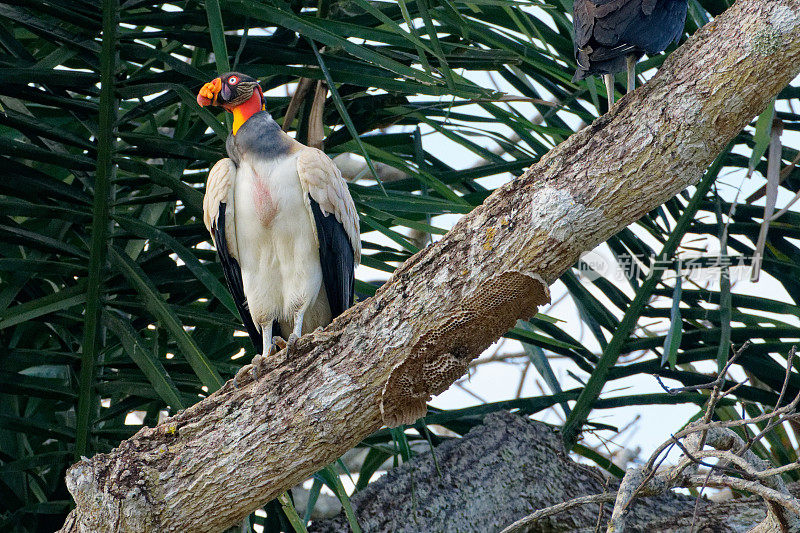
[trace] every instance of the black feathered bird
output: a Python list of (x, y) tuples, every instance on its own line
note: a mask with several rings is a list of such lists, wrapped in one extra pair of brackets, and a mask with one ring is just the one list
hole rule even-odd
[(633, 88), (635, 81), (635, 64), (642, 55), (659, 53), (672, 43), (678, 41), (683, 32), (687, 10), (687, 0), (575, 0), (573, 10), (574, 34), (574, 53), (578, 66), (573, 81), (579, 81), (592, 74), (604, 75), (610, 106), (613, 101), (613, 74), (627, 69), (629, 93)]

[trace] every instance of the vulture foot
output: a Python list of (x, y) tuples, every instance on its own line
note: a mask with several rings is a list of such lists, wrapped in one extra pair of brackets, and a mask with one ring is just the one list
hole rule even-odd
[(272, 340), (272, 345), (269, 352), (270, 355), (273, 355), (279, 351), (285, 349), (287, 346), (287, 342), (283, 338), (279, 336), (275, 336)]
[[(265, 361), (265, 356), (258, 354), (253, 357), (251, 364), (251, 375), (253, 380), (257, 380), (261, 374)], [(272, 352), (272, 349), (269, 350)]]
[(262, 373), (267, 357), (271, 356), (287, 347), (287, 342), (283, 340), (279, 335), (272, 338), (272, 343), (269, 348), (266, 356), (259, 354), (255, 355), (251, 361), (250, 365), (241, 368), (233, 379), (233, 384), (234, 388), (238, 388), (258, 379)]
[(257, 379), (258, 379), (260, 367), (263, 366), (264, 358), (259, 353), (252, 358), (250, 365), (246, 365), (239, 369), (232, 381), (233, 387), (237, 389), (248, 384)]
[(240, 369), (234, 377), (232, 381), (233, 388), (237, 389), (243, 386), (252, 381), (252, 376), (249, 375), (249, 367), (245, 366)]
[(291, 355), (294, 350), (295, 350), (297, 342), (300, 338), (294, 333), (289, 335), (288, 339), (285, 344), (287, 352), (287, 355)]

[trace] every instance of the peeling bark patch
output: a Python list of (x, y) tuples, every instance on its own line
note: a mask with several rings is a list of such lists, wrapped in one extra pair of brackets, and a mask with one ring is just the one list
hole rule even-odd
[(594, 227), (600, 224), (605, 218), (602, 210), (598, 208), (591, 208), (578, 201), (575, 197), (566, 190), (553, 187), (545, 186), (531, 196), (531, 223), (534, 228), (540, 228), (546, 231), (548, 235), (554, 239), (562, 242), (573, 237), (575, 226), (579, 224)]
[(520, 318), (528, 318), (534, 314), (537, 307), (549, 301), (548, 287), (539, 276), (513, 271), (493, 276), (487, 283), (477, 289), (454, 313), (436, 320), (435, 324), (421, 335), (407, 358), (394, 367), (383, 389), (380, 406), (382, 418), (385, 424), (390, 427), (413, 422), (426, 413), (426, 404), (432, 396), (441, 393), (466, 371), (469, 362), (499, 336), (506, 332)]
[(325, 416), (319, 416), (319, 413), (329, 413), (333, 411), (339, 411), (344, 412), (351, 407), (353, 396), (358, 394), (358, 387), (353, 377), (337, 370), (325, 364), (321, 370), (321, 379), (317, 378), (321, 386), (310, 391), (305, 401), (307, 407), (308, 423), (316, 427), (318, 432), (316, 438), (322, 441), (336, 441), (336, 429), (334, 425), (327, 422)]
[(441, 285), (448, 282), (450, 280), (451, 274), (449, 266), (446, 262), (437, 273), (433, 279), (433, 285)]

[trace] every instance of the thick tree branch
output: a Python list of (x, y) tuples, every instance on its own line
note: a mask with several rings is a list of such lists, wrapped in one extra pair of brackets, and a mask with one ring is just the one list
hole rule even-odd
[(669, 57), (658, 74), (646, 85), (621, 100), (611, 112), (558, 146), (520, 177), (494, 193), (441, 240), (413, 257), (371, 298), (352, 308), (326, 328), (303, 337), (291, 359), (283, 352), (271, 359), (257, 381), (240, 374), (238, 390), (229, 383), (205, 400), (153, 428), (145, 428), (110, 453), (83, 460), (70, 469), (66, 482), (78, 505), (62, 531), (179, 532), (218, 532), (332, 461), (383, 424), (394, 425), (422, 416), (427, 398), (444, 390), (466, 370), (468, 363), (520, 318), (530, 317), (548, 298), (547, 287), (588, 250), (696, 181), (717, 154), (800, 71), (800, 0), (741, 0)]
[[(450, 440), (435, 448), (436, 464), (428, 451), (421, 454), (372, 483), (350, 499), (363, 531), (373, 533), (428, 532), (460, 531), (465, 532), (497, 532), (534, 510), (556, 505), (580, 496), (605, 494), (609, 503), (605, 508), (604, 523), (610, 516), (618, 481), (610, 481), (607, 486), (601, 470), (572, 462), (566, 453), (559, 433), (550, 426), (507, 412), (500, 411), (486, 416), (483, 424), (475, 427), (461, 439)], [(585, 504), (565, 512), (554, 514), (537, 522), (534, 531), (573, 532), (595, 528), (600, 508), (597, 504)], [(640, 500), (632, 507), (632, 524), (651, 521), (670, 513), (682, 512), (694, 506), (695, 499), (672, 494), (665, 494), (657, 497)], [(350, 526), (341, 512), (336, 518), (316, 521), (309, 528), (309, 533), (347, 533)]]
[[(560, 434), (548, 425), (506, 412), (497, 412), (486, 416), (483, 424), (475, 427), (463, 438), (445, 442), (435, 448), (436, 464), (428, 452), (422, 453), (369, 485), (350, 499), (362, 530), (372, 533), (431, 532), (451, 531), (488, 533), (499, 532), (546, 531), (552, 533), (591, 533), (596, 531), (601, 509), (597, 502), (606, 502), (599, 529), (605, 532), (620, 480), (608, 479), (598, 469), (575, 463), (567, 456)], [(665, 491), (633, 500), (626, 518), (625, 532), (706, 531), (723, 532), (750, 531), (768, 516), (762, 498), (752, 497), (715, 502)], [(348, 533), (351, 527), (341, 512), (337, 517), (315, 521), (309, 528), (309, 533)], [(699, 476), (698, 486), (709, 485), (705, 475)], [(790, 488), (795, 495), (800, 487), (794, 486)], [(792, 498), (790, 493), (781, 493), (781, 497)], [(737, 478), (736, 483), (748, 483)]]

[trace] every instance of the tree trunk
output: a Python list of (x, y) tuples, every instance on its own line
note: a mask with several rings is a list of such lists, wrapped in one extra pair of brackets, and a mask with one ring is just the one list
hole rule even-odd
[[(599, 469), (578, 464), (569, 459), (558, 432), (548, 425), (505, 412), (487, 415), (483, 424), (474, 428), (463, 438), (446, 442), (435, 448), (436, 464), (429, 453), (420, 454), (352, 496), (351, 501), (361, 529), (370, 533), (418, 533), (453, 531), (464, 533), (494, 533), (537, 510), (579, 497), (617, 491), (619, 480), (608, 480)], [(759, 524), (767, 514), (762, 498), (744, 498), (717, 503), (707, 500), (669, 493), (664, 495), (635, 500), (626, 522), (626, 531), (654, 533), (683, 532), (692, 530), (722, 533), (745, 532)], [(600, 504), (585, 504), (537, 521), (531, 531), (554, 533), (591, 533), (595, 531), (600, 511)], [(338, 517), (313, 522), (308, 533), (347, 533), (351, 530), (342, 512)], [(605, 505), (602, 531), (610, 516), (613, 503)]]
[(78, 505), (61, 531), (178, 532), (218, 532), (326, 465), (381, 426), (412, 421), (425, 413), (426, 401), (463, 374), (469, 362), (521, 318), (530, 317), (548, 298), (548, 288), (579, 256), (696, 181), (718, 153), (800, 71), (800, 0), (740, 0), (666, 60), (660, 72), (647, 84), (621, 100), (609, 113), (558, 146), (520, 177), (496, 191), (438, 242), (410, 258), (376, 294), (338, 317), (330, 326), (303, 337), (290, 357), (284, 351), (266, 362), (255, 380), (240, 372), (237, 389), (231, 382), (206, 399), (152, 428), (144, 428), (111, 452), (78, 462), (67, 473), (67, 485)]

